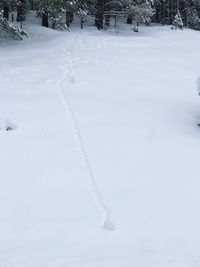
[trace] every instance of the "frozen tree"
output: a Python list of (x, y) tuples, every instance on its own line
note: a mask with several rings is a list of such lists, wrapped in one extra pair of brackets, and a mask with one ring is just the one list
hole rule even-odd
[(66, 0), (38, 0), (37, 5), (38, 10), (38, 14), (41, 15), (42, 19), (42, 26), (49, 27), (49, 23), (51, 23), (52, 28), (55, 29), (65, 30), (68, 29), (65, 18), (66, 18), (66, 7), (67, 5)]
[(152, 17), (154, 13), (154, 9), (152, 7), (152, 3), (148, 0), (127, 0), (128, 4), (127, 8), (128, 10), (128, 14), (127, 18), (129, 23), (130, 23), (133, 21), (134, 21), (137, 23), (137, 27), (141, 21), (142, 24), (143, 23), (150, 23)]
[(27, 13), (30, 7), (30, 4), (28, 0), (16, 0), (15, 2), (17, 10), (17, 19), (18, 23), (20, 20), (20, 22), (24, 21), (26, 17), (26, 13)]
[(152, 2), (149, 0), (97, 0), (96, 3), (96, 10), (95, 23), (98, 29), (102, 29), (103, 27), (103, 21), (105, 17), (105, 22), (106, 26), (109, 26), (109, 21), (111, 16), (115, 18), (115, 26), (116, 24), (116, 19), (119, 17), (124, 16), (122, 17), (127, 16), (127, 22), (131, 24), (133, 20), (137, 22), (137, 24), (140, 22), (149, 23), (151, 20), (153, 13), (154, 15), (154, 10), (152, 6)]
[(163, 24), (172, 24), (176, 15), (177, 15), (177, 10), (178, 10), (182, 20), (183, 24), (184, 25), (188, 27), (193, 29), (200, 30), (199, 15), (200, 17), (200, 0), (180, 0), (176, 1), (172, 0), (154, 0), (154, 4), (153, 6), (155, 10), (155, 14), (152, 19), (154, 23), (155, 22)]
[(177, 12), (178, 4), (179, 6), (179, 1), (169, 0), (154, 0), (153, 6), (155, 10), (155, 13), (152, 19), (153, 21), (157, 23), (161, 23), (162, 25), (167, 24), (172, 24), (172, 23)]
[(189, 7), (186, 11), (187, 17), (186, 26), (192, 29), (199, 30), (200, 30), (200, 20), (197, 9), (196, 7)]
[(23, 35), (27, 36), (27, 33), (23, 30), (12, 25), (11, 24), (7, 19), (3, 17), (3, 13), (0, 9), (0, 31), (4, 31), (5, 32), (11, 37), (16, 40), (20, 40), (24, 39), (22, 37)]
[(1, 6), (3, 13), (3, 17), (7, 19), (8, 21), (9, 19), (9, 11), (10, 1), (1, 1)]
[(65, 9), (66, 9), (65, 13), (66, 19), (66, 24), (69, 28), (70, 24), (71, 23), (72, 23), (74, 18), (75, 8), (74, 9), (75, 2), (70, 0), (66, 0), (66, 5)]
[(109, 0), (105, 5), (105, 13), (104, 11), (105, 19), (105, 25), (108, 26), (110, 25), (110, 18), (113, 17), (114, 17), (115, 21), (115, 26), (116, 28), (116, 23), (118, 18), (126, 16), (127, 12), (126, 7), (126, 1), (122, 0)]
[(180, 28), (178, 29), (183, 29), (183, 23), (179, 10), (175, 16), (173, 23), (173, 24), (175, 27), (175, 29)]
[(91, 6), (91, 1), (79, 0), (74, 0), (72, 3), (73, 11), (76, 15), (77, 14), (80, 19), (81, 30), (83, 27), (83, 25), (85, 21), (86, 20), (88, 15), (90, 12), (91, 7), (90, 4)]
[(42, 25), (48, 27), (48, 23), (50, 20), (53, 29), (57, 28), (58, 29), (64, 30), (68, 29), (69, 24), (72, 22), (74, 14), (79, 15), (80, 19), (81, 28), (83, 28), (83, 23), (84, 23), (89, 12), (89, 1), (81, 0), (74, 0), (70, 1), (64, 0), (44, 0), (40, 2), (40, 3), (41, 10), (43, 21)]
[(67, 28), (67, 26), (65, 20), (64, 21), (65, 11), (64, 6), (65, 2), (61, 0), (62, 1), (59, 0), (55, 1), (50, 1), (50, 5), (48, 10), (49, 14), (49, 18), (51, 22), (52, 28), (53, 29), (57, 29), (55, 28), (62, 30), (66, 30)]
[(96, 8), (95, 17), (95, 24), (98, 30), (104, 29), (103, 28), (103, 23), (104, 15), (106, 0), (96, 0), (95, 3), (95, 10)]

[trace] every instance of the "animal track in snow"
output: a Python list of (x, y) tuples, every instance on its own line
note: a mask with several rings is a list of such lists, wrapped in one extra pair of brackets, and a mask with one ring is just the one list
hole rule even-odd
[(76, 60), (73, 60), (75, 54), (73, 46), (71, 46), (67, 53), (68, 54), (67, 61), (63, 62), (63, 65), (60, 70), (62, 74), (61, 78), (57, 81), (56, 86), (58, 93), (66, 112), (70, 119), (70, 127), (72, 130), (74, 141), (75, 147), (79, 154), (84, 177), (88, 190), (91, 194), (93, 198), (96, 207), (100, 214), (100, 224), (103, 229), (110, 231), (115, 231), (115, 225), (110, 219), (110, 211), (105, 203), (101, 193), (97, 186), (93, 172), (93, 170), (87, 154), (82, 136), (75, 113), (69, 99), (68, 98), (64, 91), (64, 82), (67, 80), (72, 83), (75, 83), (76, 81), (75, 77), (77, 76), (76, 73), (77, 66), (80, 59), (76, 56)]

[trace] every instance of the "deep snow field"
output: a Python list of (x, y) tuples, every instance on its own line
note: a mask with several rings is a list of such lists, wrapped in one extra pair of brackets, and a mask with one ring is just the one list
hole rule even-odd
[[(200, 129), (197, 124), (200, 113), (200, 99), (196, 91), (195, 81), (200, 72), (200, 32), (185, 29), (181, 31), (173, 31), (167, 26), (142, 27), (139, 33), (135, 33), (125, 26), (112, 31), (100, 32), (93, 27), (88, 27), (81, 31), (75, 25), (70, 32), (57, 32), (34, 25), (27, 27), (29, 39), (19, 42), (0, 39), (0, 235), (0, 267), (200, 267), (200, 216), (199, 212), (200, 196)], [(102, 207), (98, 209), (99, 199), (109, 208), (112, 220), (115, 224), (113, 231), (101, 227)], [(79, 133), (82, 139), (80, 144)]]

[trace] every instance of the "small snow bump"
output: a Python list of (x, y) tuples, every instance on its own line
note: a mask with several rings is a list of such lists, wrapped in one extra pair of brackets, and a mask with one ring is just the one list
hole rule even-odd
[(16, 129), (17, 129), (17, 125), (10, 120), (11, 119), (5, 119), (7, 120), (0, 119), (0, 131), (12, 131)]
[(108, 231), (114, 231), (115, 229), (115, 225), (112, 221), (108, 220), (105, 220), (102, 224), (102, 228)]
[(69, 82), (71, 83), (75, 83), (76, 81), (76, 80), (73, 76), (69, 76)]

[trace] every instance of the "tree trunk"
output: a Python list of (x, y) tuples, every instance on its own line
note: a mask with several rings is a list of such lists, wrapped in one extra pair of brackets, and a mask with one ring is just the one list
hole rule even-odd
[(54, 19), (52, 23), (52, 29), (54, 29), (55, 31), (56, 25), (56, 20)]
[(133, 22), (132, 18), (133, 17), (129, 16), (127, 18), (127, 24), (132, 24)]
[(110, 26), (110, 16), (108, 14), (105, 19), (105, 26), (108, 27)]
[(25, 6), (26, 4), (24, 0), (22, 1), (21, 1), (19, 5), (17, 7), (17, 21), (20, 22), (25, 20), (26, 16), (26, 8)]
[(115, 22), (115, 29), (117, 26), (117, 16), (115, 14), (114, 18)]
[(84, 20), (81, 16), (81, 29), (83, 29), (83, 26)]
[(49, 27), (48, 16), (48, 11), (46, 10), (45, 9), (42, 13), (42, 26), (43, 26), (48, 28)]
[(96, 9), (97, 10), (95, 16), (95, 25), (99, 31), (100, 30), (103, 29), (103, 24), (104, 8), (104, 0), (97, 0)]
[(70, 24), (71, 23), (73, 22), (73, 16), (74, 16), (72, 12), (66, 11), (66, 24), (69, 28)]
[(9, 19), (9, 6), (4, 6), (3, 9), (3, 17), (7, 19), (8, 21)]

